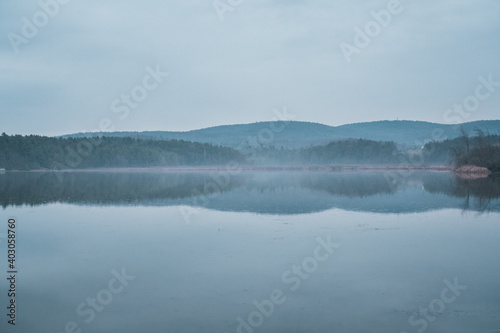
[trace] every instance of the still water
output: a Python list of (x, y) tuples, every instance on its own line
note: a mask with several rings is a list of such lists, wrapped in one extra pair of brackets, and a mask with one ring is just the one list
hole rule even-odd
[[(124, 173), (81, 172), (56, 175), (51, 173), (7, 173), (0, 176), (1, 233), (0, 332), (87, 332), (91, 333), (112, 332), (281, 332), (286, 333), (313, 332), (395, 332), (500, 332), (500, 183), (499, 179), (461, 180), (448, 173), (377, 172), (345, 173), (300, 172), (248, 173)], [(8, 218), (16, 220), (15, 297), (9, 297), (8, 236)], [(15, 299), (15, 326), (8, 324), (10, 299)]]

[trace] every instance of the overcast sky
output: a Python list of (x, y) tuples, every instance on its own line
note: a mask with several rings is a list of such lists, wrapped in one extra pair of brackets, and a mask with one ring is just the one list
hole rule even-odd
[[(484, 119), (499, 119), (500, 88), (491, 83), (485, 88), (483, 81), (500, 82), (500, 0), (400, 0), (343, 0), (314, 1), (300, 0), (223, 0), (214, 2), (210, 0), (107, 0), (42, 0), (2, 0), (0, 7), (0, 133), (56, 135), (111, 127), (117, 130), (188, 130), (223, 124), (249, 123), (274, 119), (273, 109), (286, 109), (298, 120), (337, 125), (362, 121), (404, 119), (446, 123)], [(465, 101), (470, 111), (445, 111)], [(378, 13), (380, 24), (375, 21), (374, 12)]]

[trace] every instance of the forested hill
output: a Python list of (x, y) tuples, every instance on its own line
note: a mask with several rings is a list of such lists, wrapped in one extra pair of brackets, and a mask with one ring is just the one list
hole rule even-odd
[(273, 165), (287, 165), (291, 166), (318, 165), (373, 164), (398, 164), (401, 160), (401, 154), (394, 142), (382, 142), (360, 139), (350, 139), (331, 142), (326, 145), (297, 149), (287, 149), (270, 146), (256, 149), (252, 147), (239, 151), (229, 147), (214, 146), (209, 144), (172, 140), (146, 140), (131, 138), (102, 137), (98, 138), (52, 138), (32, 135), (28, 136), (1, 134), (0, 139), (0, 167), (9, 170), (62, 169), (145, 167), (194, 166), (210, 166), (234, 164), (266, 166)]
[(468, 143), (464, 142), (464, 137), (455, 139), (428, 143), (421, 149), (407, 149), (397, 146), (393, 141), (377, 141), (362, 139), (351, 139), (332, 141), (326, 144), (294, 149), (267, 145), (253, 146), (246, 143), (240, 151), (233, 148), (201, 143), (173, 140), (146, 140), (134, 138), (101, 137), (89, 138), (53, 138), (33, 135), (25, 136), (18, 135), (10, 136), (4, 133), (0, 137), (0, 167), (9, 170), (106, 168), (192, 166), (221, 166), (233, 163), (245, 165), (271, 166), (276, 165), (296, 166), (325, 165), (351, 165), (374, 164), (385, 165), (410, 164), (414, 155), (422, 156), (418, 163), (440, 165), (449, 164), (452, 152), (461, 161), (468, 161), (475, 165), (484, 164), (500, 166), (500, 135), (484, 135), (476, 137), (467, 137)]
[(173, 140), (163, 141), (144, 140), (132, 138), (113, 138), (107, 137), (90, 139), (80, 138), (53, 138), (33, 135), (27, 136), (16, 135), (10, 136), (3, 133), (0, 137), (0, 167), (9, 170), (59, 169), (122, 167), (187, 166), (198, 166), (225, 165), (231, 162), (244, 162), (244, 156), (233, 148), (215, 146), (204, 143), (197, 143)]
[(450, 125), (416, 121), (381, 121), (350, 124), (335, 127), (317, 123), (290, 121), (268, 122), (261, 122), (249, 124), (219, 126), (184, 132), (158, 131), (136, 132), (104, 132), (71, 134), (62, 137), (90, 137), (95, 136), (130, 137), (159, 140), (169, 140), (173, 139), (214, 144), (237, 148), (251, 138), (258, 143), (263, 143), (286, 148), (300, 148), (326, 144), (334, 140), (355, 139), (364, 139), (378, 141), (392, 141), (400, 145), (420, 148), (424, 143), (432, 140), (438, 141), (460, 137), (460, 129), (462, 125), (471, 134), (476, 127), (489, 134), (500, 134), (500, 120), (488, 120), (471, 122), (458, 125)]

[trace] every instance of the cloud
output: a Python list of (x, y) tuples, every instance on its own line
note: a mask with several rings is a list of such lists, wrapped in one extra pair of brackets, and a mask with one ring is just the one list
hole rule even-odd
[[(1, 131), (12, 133), (62, 134), (94, 128), (103, 117), (112, 118), (118, 130), (185, 130), (215, 125), (270, 120), (273, 108), (285, 105), (302, 120), (337, 125), (350, 122), (397, 118), (440, 122), (445, 108), (471, 94), (479, 76), (493, 73), (500, 81), (499, 46), (496, 41), (500, 31), (498, 20), (500, 5), (497, 1), (448, 0), (436, 2), (401, 0), (402, 10), (348, 65), (338, 45), (342, 42), (353, 43), (355, 26), (362, 28), (373, 18), (371, 12), (387, 8), (388, 1), (244, 1), (220, 21), (211, 1), (121, 1), (72, 1), (59, 7), (59, 12), (25, 45), (19, 45), (20, 53), (14, 52), (7, 37), (10, 32), (21, 34), (22, 16), (31, 19), (41, 8), (37, 1), (7, 2), (0, 4), (0, 34), (3, 38), (0, 44), (0, 95)], [(111, 102), (140, 83), (146, 67), (158, 65), (170, 73), (168, 79), (122, 122), (111, 110)], [(498, 118), (499, 92), (480, 107), (470, 120)]]

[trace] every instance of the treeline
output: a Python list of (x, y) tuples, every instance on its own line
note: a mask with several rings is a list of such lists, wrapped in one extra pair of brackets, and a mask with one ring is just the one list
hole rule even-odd
[(395, 143), (386, 141), (375, 141), (363, 139), (347, 139), (349, 140), (335, 141), (331, 142), (323, 146), (316, 146), (301, 150), (299, 154), (301, 159), (309, 162), (313, 164), (329, 164), (333, 163), (338, 164), (395, 164), (399, 162), (398, 156), (399, 152)]
[(0, 137), (0, 168), (11, 170), (105, 168), (181, 166), (213, 166), (234, 163), (249, 165), (320, 165), (373, 164), (388, 165), (413, 164), (415, 154), (423, 156), (417, 159), (419, 164), (436, 165), (449, 164), (453, 162), (457, 165), (470, 164), (492, 168), (500, 166), (500, 135), (479, 135), (475, 137), (462, 136), (458, 139), (427, 143), (421, 150), (408, 151), (400, 149), (393, 141), (376, 141), (364, 139), (352, 139), (333, 141), (327, 144), (295, 149), (265, 145), (241, 145), (241, 150), (208, 144), (176, 140), (152, 140), (124, 137), (62, 138), (55, 138), (33, 135), (26, 136), (16, 135), (10, 136), (3, 133)]
[(493, 172), (500, 172), (500, 146), (498, 146), (498, 137), (489, 136), (485, 135), (483, 131), (476, 129), (477, 136), (473, 140), (468, 135), (466, 131), (462, 129), (462, 135), (460, 138), (463, 143), (459, 146), (451, 148), (451, 157), (456, 167), (467, 165), (472, 165), (482, 167), (484, 167)]
[(462, 135), (458, 138), (450, 140), (446, 140), (439, 142), (431, 142), (426, 144), (423, 149), (424, 156), (426, 156), (426, 161), (438, 164), (452, 164), (456, 167), (467, 165), (473, 165), (487, 168), (491, 171), (497, 172), (500, 171), (500, 135), (487, 135), (480, 130), (476, 129), (475, 136), (471, 136), (464, 130), (462, 130)]
[(397, 146), (394, 142), (380, 141), (375, 141), (363, 139), (347, 139), (343, 140), (333, 141), (325, 145), (320, 145), (299, 149), (291, 149), (282, 147), (268, 146), (255, 147), (253, 154), (248, 154), (250, 161), (260, 165), (335, 165), (358, 164), (400, 164), (402, 154), (398, 150)]
[(3, 133), (0, 137), (0, 167), (9, 170), (59, 169), (92, 168), (121, 167), (189, 166), (201, 166), (222, 165), (232, 162), (244, 163), (245, 159), (243, 155), (234, 149), (206, 144), (174, 140), (162, 141), (145, 140), (132, 138), (114, 138), (110, 137), (92, 138), (55, 138), (33, 135), (26, 136), (16, 135), (10, 136)]

